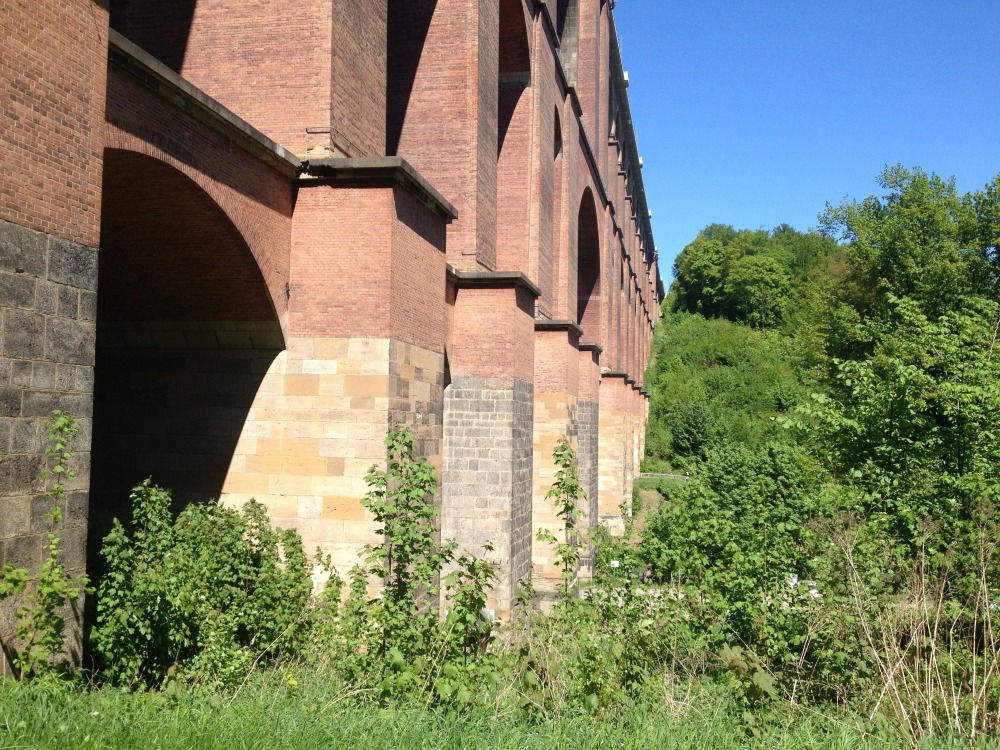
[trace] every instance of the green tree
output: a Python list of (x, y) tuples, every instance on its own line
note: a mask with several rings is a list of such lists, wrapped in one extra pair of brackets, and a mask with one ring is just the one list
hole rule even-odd
[(785, 321), (787, 312), (795, 300), (809, 294), (812, 287), (836, 268), (829, 263), (841, 254), (832, 238), (813, 232), (801, 233), (784, 223), (770, 232), (762, 230), (736, 230), (727, 225), (713, 224), (705, 228), (679, 255), (674, 266), (675, 279), (670, 292), (670, 309), (680, 312), (697, 312), (709, 317), (721, 317), (760, 328), (776, 328)]
[(917, 301), (926, 314), (934, 318), (953, 308), (956, 299), (973, 295), (995, 295), (997, 291), (998, 199), (1000, 175), (982, 190), (964, 195), (958, 193), (954, 177), (947, 180), (917, 168), (912, 171), (898, 165), (885, 169), (878, 183), (886, 192), (884, 196), (847, 201), (835, 207), (829, 204), (821, 218), (823, 232), (849, 244), (849, 270), (842, 297), (863, 316), (880, 315), (891, 297), (908, 297)]

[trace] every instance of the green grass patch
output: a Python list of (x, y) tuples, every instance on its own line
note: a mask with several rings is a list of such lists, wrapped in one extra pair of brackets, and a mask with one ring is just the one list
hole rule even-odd
[[(730, 703), (723, 697), (697, 689), (664, 695), (661, 701), (629, 705), (611, 715), (565, 714), (551, 721), (519, 712), (497, 713), (482, 709), (463, 714), (426, 710), (417, 706), (386, 708), (353, 704), (349, 695), (316, 675), (294, 689), (273, 673), (252, 681), (235, 698), (207, 690), (182, 693), (173, 698), (157, 692), (131, 693), (114, 689), (88, 690), (44, 683), (20, 684), (9, 681), (0, 684), (0, 748), (195, 750), (214, 748), (277, 750), (305, 748), (436, 748), (510, 750), (565, 748), (575, 750), (615, 748), (662, 748), (691, 749), (764, 748), (862, 750), (900, 747), (904, 744), (887, 729), (866, 734), (859, 721), (788, 710), (772, 721), (760, 737), (748, 737), (741, 731)], [(939, 741), (924, 748), (946, 748), (952, 745)]]

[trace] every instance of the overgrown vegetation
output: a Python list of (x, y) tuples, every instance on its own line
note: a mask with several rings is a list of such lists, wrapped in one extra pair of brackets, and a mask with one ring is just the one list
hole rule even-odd
[(76, 478), (69, 465), (73, 455), (71, 444), (79, 432), (78, 422), (63, 411), (54, 411), (43, 427), (49, 444), (45, 450), (46, 464), (43, 470), (43, 479), (49, 486), (45, 497), (52, 505), (45, 517), (48, 524), (46, 535), (45, 556), (31, 590), (29, 590), (29, 570), (6, 564), (0, 571), (0, 601), (17, 596), (21, 598), (21, 605), (17, 611), (16, 637), (19, 643), (16, 652), (3, 643), (5, 651), (16, 654), (12, 660), (20, 680), (32, 677), (51, 677), (68, 668), (64, 649), (65, 618), (87, 585), (87, 577), (81, 576), (75, 581), (67, 572), (61, 560), (60, 538), (57, 532), (67, 500), (66, 482)]
[[(983, 190), (959, 196), (952, 181), (895, 166), (881, 176), (886, 195), (826, 208), (822, 234), (742, 232), (711, 226), (681, 254), (647, 380), (655, 384), (647, 466), (680, 467), (694, 476), (690, 484), (662, 486), (664, 498), (639, 547), (663, 591), (683, 602), (687, 628), (730, 669), (771, 675), (757, 681), (784, 697), (817, 705), (847, 705), (869, 716), (890, 716), (910, 742), (952, 731), (971, 739), (1000, 731), (1000, 644), (992, 622), (1000, 594), (998, 539), (1000, 368), (995, 354), (999, 325), (1000, 176)], [(769, 271), (756, 279), (763, 311), (747, 312), (739, 268), (753, 260)]]

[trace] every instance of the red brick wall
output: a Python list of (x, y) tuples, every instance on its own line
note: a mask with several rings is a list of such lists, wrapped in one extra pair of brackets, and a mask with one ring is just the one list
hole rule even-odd
[(396, 220), (392, 233), (391, 290), (385, 304), (391, 307), (391, 338), (419, 346), (435, 352), (443, 352), (446, 327), (445, 293), (446, 279), (445, 249), (446, 225), (406, 191), (397, 186), (394, 193), (394, 200)]
[[(497, 267), (502, 270), (529, 270), (529, 217), (531, 213), (531, 199), (529, 190), (532, 174), (532, 121), (533, 89), (515, 82), (500, 84), (500, 109), (502, 137), (497, 169)], [(537, 279), (537, 273), (531, 276)]]
[(387, 0), (334, 0), (333, 18), (332, 105), (331, 119), (334, 142), (350, 156), (380, 156), (386, 154), (386, 77), (387, 55)]
[(0, 219), (93, 247), (98, 244), (102, 147), (100, 135), (107, 60), (107, 11), (102, 3), (91, 0), (0, 0), (0, 36), (3, 50), (0, 63)]
[(389, 334), (390, 311), (383, 292), (389, 287), (392, 234), (394, 218), (393, 190), (390, 184), (353, 183), (344, 181), (331, 185), (302, 186), (298, 193), (292, 243), (289, 319), (289, 329), (296, 336), (366, 337), (387, 338)]
[(407, 23), (413, 22), (418, 35), (426, 25), (426, 34), (422, 49), (394, 51), (390, 42), (390, 121), (389, 146), (396, 139), (395, 153), (405, 158), (458, 209), (459, 218), (448, 229), (448, 261), (466, 267), (478, 262), (490, 270), (496, 267), (496, 202), (498, 59), (499, 0), (436, 0), (411, 0), (390, 5), (390, 40), (407, 34)]
[(445, 224), (404, 189), (387, 181), (344, 181), (329, 185), (302, 186), (298, 196), (294, 229), (289, 331), (295, 336), (317, 336), (391, 338), (438, 352), (444, 351), (445, 323)]
[(453, 377), (494, 378), (516, 378), (528, 383), (532, 382), (534, 366), (534, 297), (521, 287), (465, 288), (457, 291), (449, 357)]
[(579, 343), (579, 337), (575, 332), (563, 330), (537, 330), (535, 334), (535, 357), (534, 384), (536, 393), (559, 393), (577, 395), (580, 387), (580, 355), (576, 348)]
[(110, 24), (116, 29), (277, 142), (297, 153), (309, 147), (329, 145), (330, 133), (306, 134), (306, 127), (326, 128), (330, 125), (333, 41), (333, 0), (297, 0), (293, 5), (279, 0), (143, 0), (113, 0)]

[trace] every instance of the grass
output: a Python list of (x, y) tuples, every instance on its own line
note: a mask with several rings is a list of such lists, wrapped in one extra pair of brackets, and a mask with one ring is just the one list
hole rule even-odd
[[(252, 683), (234, 699), (206, 691), (168, 697), (161, 693), (131, 693), (115, 690), (80, 690), (61, 685), (0, 682), (0, 748), (191, 750), (226, 748), (273, 750), (320, 748), (380, 749), (437, 748), (497, 750), (643, 748), (722, 750), (733, 748), (787, 748), (791, 750), (881, 750), (903, 746), (891, 733), (882, 738), (864, 733), (850, 722), (790, 711), (781, 719), (774, 719), (760, 739), (744, 736), (729, 703), (715, 695), (698, 693), (630, 707), (600, 719), (581, 714), (566, 715), (555, 721), (534, 720), (521, 712), (497, 715), (484, 709), (461, 715), (420, 709), (348, 705), (317, 676), (304, 680), (305, 685), (294, 689), (280, 684), (276, 674)], [(923, 746), (936, 749), (951, 747), (946, 742)]]

